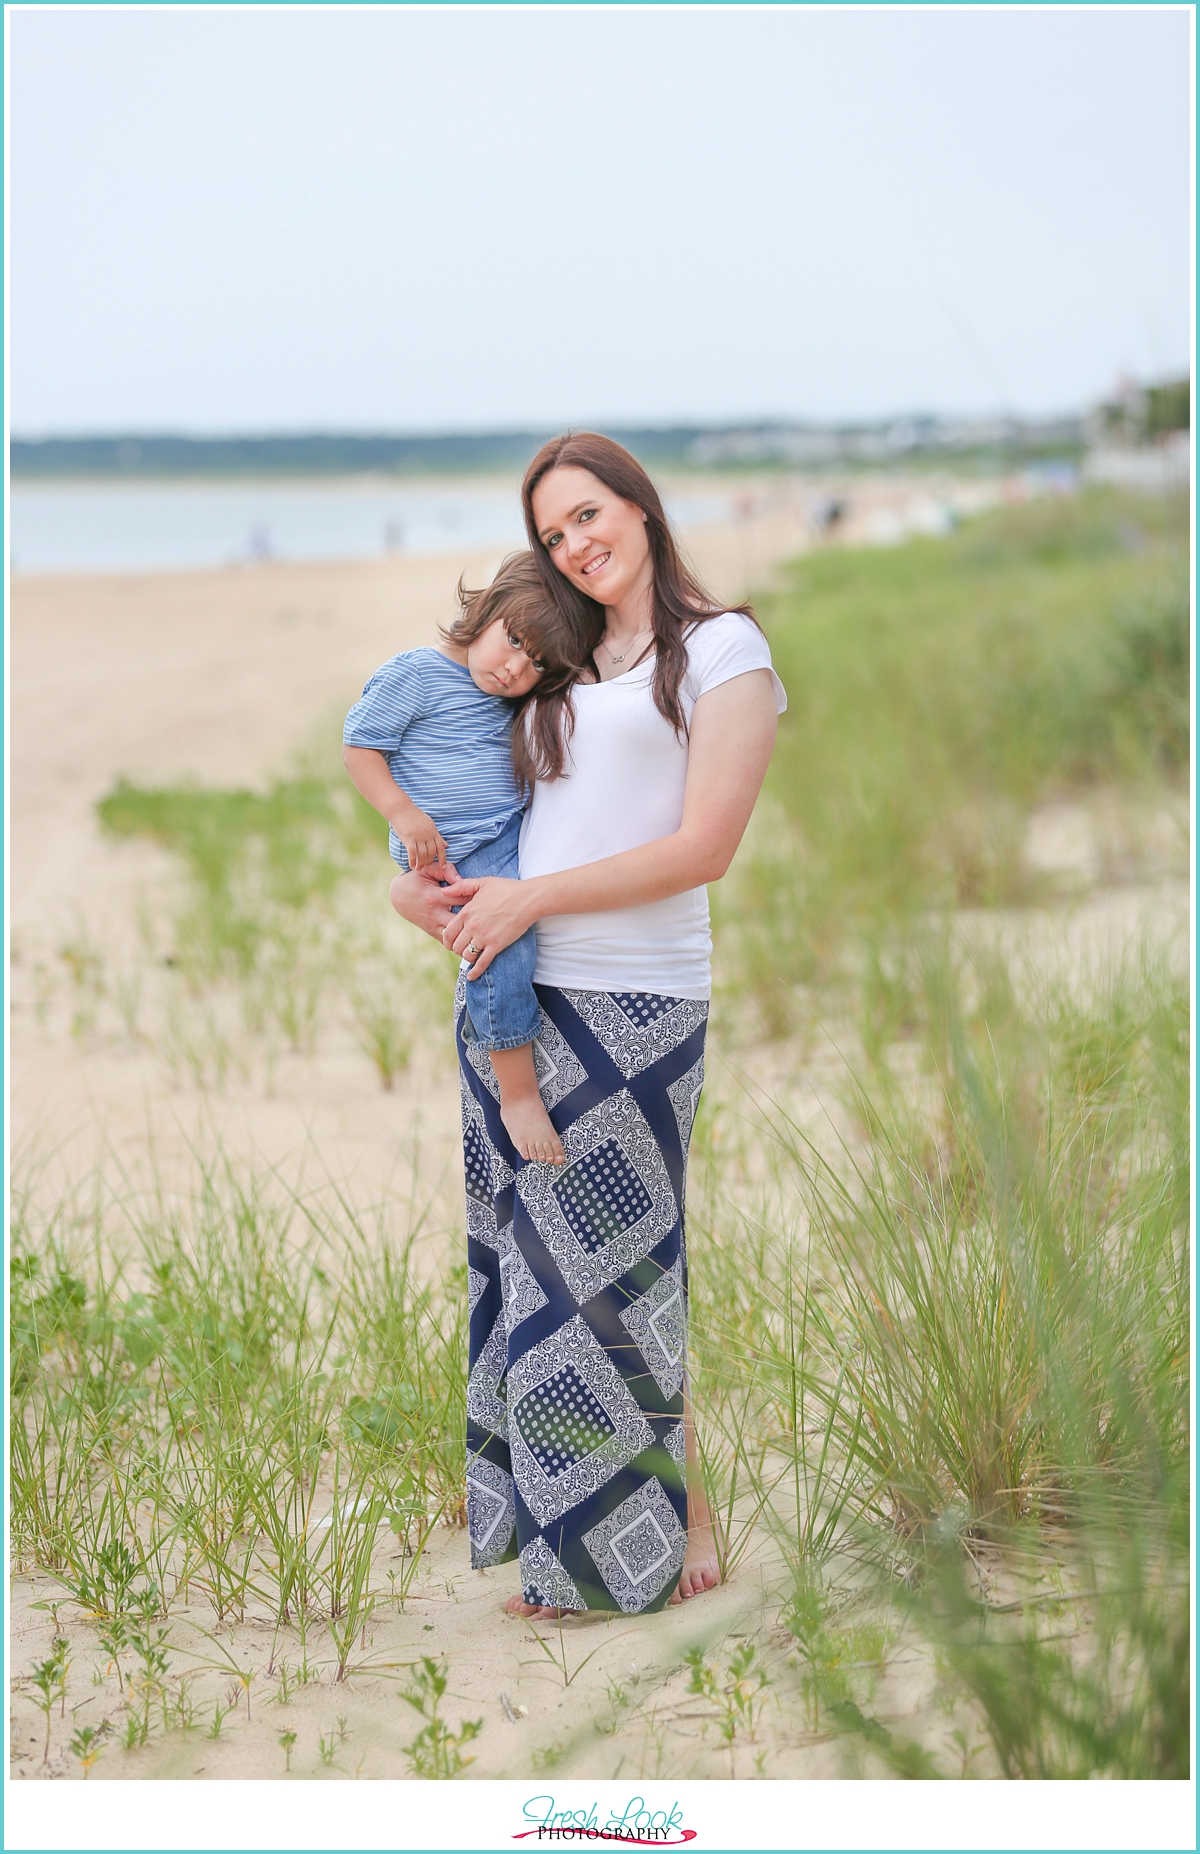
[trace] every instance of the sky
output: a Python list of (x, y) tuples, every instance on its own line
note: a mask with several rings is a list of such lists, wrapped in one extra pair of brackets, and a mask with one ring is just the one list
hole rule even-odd
[(639, 426), (777, 418), (828, 421), (997, 410), (1034, 416), (1082, 407), (1109, 391), (1121, 370), (1144, 380), (1186, 370), (1190, 351), (1190, 19), (1187, 9), (932, 9), (469, 6), (444, 7), (10, 10), (10, 416), (13, 433), (495, 430), (579, 423)]

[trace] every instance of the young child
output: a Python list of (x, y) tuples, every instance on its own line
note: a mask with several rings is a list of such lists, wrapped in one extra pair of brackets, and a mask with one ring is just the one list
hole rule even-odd
[[(469, 593), (459, 581), (460, 616), (443, 633), (443, 645), (400, 652), (373, 674), (345, 722), (343, 760), (361, 795), (389, 822), (391, 855), (405, 870), (429, 869), (441, 881), (488, 875), (517, 877), (520, 822), (536, 767), (523, 712), (534, 697), (552, 725), (577, 674), (570, 633), (540, 581), (534, 557), (527, 552), (508, 556), (488, 589)], [(532, 987), (537, 942), (532, 929), (494, 958), (485, 972), (467, 985), (466, 1037), (488, 1050), (499, 1088), (501, 1118), (523, 1159), (563, 1164), (565, 1155), (539, 1094), (532, 1045), (541, 1018)]]

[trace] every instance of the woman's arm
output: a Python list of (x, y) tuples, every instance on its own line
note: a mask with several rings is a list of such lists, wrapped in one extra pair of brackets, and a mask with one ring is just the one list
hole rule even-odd
[(628, 851), (565, 871), (518, 882), (502, 878), (463, 881), (439, 892), (445, 902), (466, 902), (442, 933), (445, 943), (461, 954), (471, 942), (481, 950), (472, 967), (472, 978), (485, 969), (496, 954), (542, 917), (644, 905), (717, 880), (725, 874), (746, 828), (769, 763), (777, 725), (774, 685), (768, 669), (743, 673), (703, 695), (695, 706), (690, 727), (688, 768), (682, 818), (678, 831)]

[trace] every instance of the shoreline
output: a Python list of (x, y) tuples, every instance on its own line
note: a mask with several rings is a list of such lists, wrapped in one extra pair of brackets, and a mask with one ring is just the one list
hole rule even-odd
[[(746, 533), (764, 521), (786, 518), (790, 531), (753, 548), (745, 569), (770, 572), (786, 550), (797, 552), (821, 539), (813, 513), (834, 501), (848, 508), (837, 537), (851, 543), (891, 537), (872, 534), (871, 520), (935, 500), (967, 513), (998, 500), (1012, 482), (1011, 473), (966, 474), (944, 466), (917, 470), (667, 470), (656, 477), (665, 501), (693, 502), (682, 510), (672, 523), (685, 548), (720, 549), (719, 534), (744, 554)], [(115, 499), (131, 493), (163, 496), (164, 501), (205, 490), (215, 495), (256, 491), (336, 498), (393, 494), (427, 499), (467, 490), (489, 497), (510, 494), (517, 514), (520, 475), (394, 476), (364, 473), (356, 475), (271, 477), (267, 476), (16, 479), (12, 489), (68, 495), (84, 491)], [(9, 533), (10, 583), (14, 588), (60, 582), (76, 589), (87, 583), (261, 574), (281, 571), (353, 571), (402, 567), (454, 560), (497, 559), (524, 544), (519, 535), (492, 542), (455, 542), (319, 556), (273, 553), (258, 558), (238, 553), (205, 564), (91, 565), (24, 568), (11, 562), (14, 537)], [(695, 514), (696, 500), (725, 501), (726, 508), (711, 518)]]

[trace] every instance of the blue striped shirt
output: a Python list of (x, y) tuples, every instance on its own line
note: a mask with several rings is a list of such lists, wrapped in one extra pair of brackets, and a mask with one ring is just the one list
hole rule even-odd
[[(346, 719), (343, 743), (384, 753), (395, 782), (411, 800), (429, 814), (445, 840), (451, 863), (494, 839), (524, 803), (514, 776), (511, 749), (512, 704), (478, 689), (467, 668), (428, 646), (397, 654), (372, 675)], [(388, 843), (393, 858), (407, 869), (406, 851), (392, 830)]]

